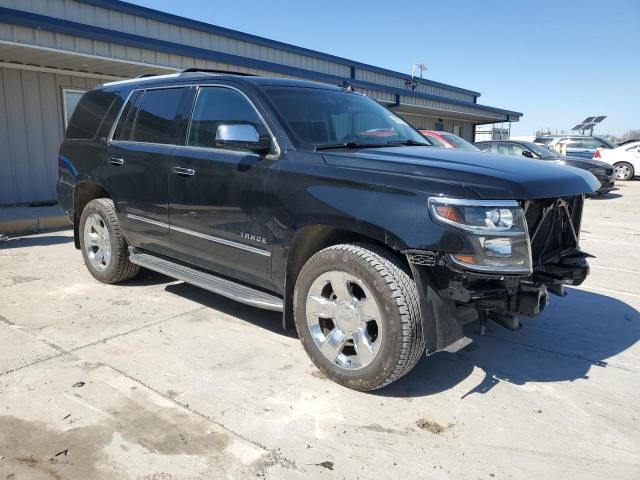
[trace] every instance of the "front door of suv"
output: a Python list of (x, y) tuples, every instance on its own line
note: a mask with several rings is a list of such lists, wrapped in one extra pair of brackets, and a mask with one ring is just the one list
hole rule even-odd
[(165, 254), (170, 252), (169, 216), (168, 211), (168, 179), (172, 153), (175, 148), (181, 108), (187, 87), (171, 87), (142, 90), (133, 92), (123, 110), (108, 147), (105, 183), (114, 200), (123, 232), (129, 244)]
[(195, 92), (192, 113), (185, 137), (184, 145), (176, 147), (169, 182), (169, 213), (171, 228), (171, 244), (176, 256), (183, 261), (253, 284), (271, 288), (271, 214), (266, 202), (267, 170), (274, 165), (273, 155), (262, 155), (247, 151), (218, 146), (215, 140), (217, 127), (222, 124), (252, 124), (261, 136), (270, 134), (262, 118), (251, 101), (237, 89), (226, 85), (200, 86)]

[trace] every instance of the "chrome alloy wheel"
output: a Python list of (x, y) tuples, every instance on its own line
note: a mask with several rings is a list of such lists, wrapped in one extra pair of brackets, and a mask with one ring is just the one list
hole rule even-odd
[(106, 223), (102, 217), (96, 213), (92, 213), (86, 220), (84, 227), (84, 246), (87, 257), (94, 268), (98, 271), (103, 271), (108, 268), (111, 258), (112, 253), (109, 233)]
[(631, 175), (631, 169), (629, 165), (625, 164), (617, 164), (619, 165), (614, 166), (614, 172), (616, 179), (620, 180), (624, 180), (628, 179)]
[(373, 361), (379, 352), (382, 341), (383, 329), (380, 310), (373, 295), (363, 282), (349, 273), (334, 270), (322, 274), (312, 283), (307, 297), (306, 306), (307, 324), (314, 342), (322, 354), (331, 362), (344, 369), (355, 370), (365, 367)]

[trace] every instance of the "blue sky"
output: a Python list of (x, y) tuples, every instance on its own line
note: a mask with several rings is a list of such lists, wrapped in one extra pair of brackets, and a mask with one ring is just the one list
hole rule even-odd
[(135, 0), (136, 4), (399, 71), (409, 72), (413, 63), (422, 62), (429, 66), (426, 78), (482, 92), (479, 103), (524, 112), (524, 118), (512, 128), (513, 135), (527, 135), (542, 127), (567, 130), (587, 116), (594, 114), (609, 116), (596, 132), (618, 134), (640, 127), (640, 0), (578, 1), (498, 1), (492, 0), (424, 1), (408, 2), (369, 0), (365, 2), (324, 0), (319, 2), (280, 0), (259, 1)]

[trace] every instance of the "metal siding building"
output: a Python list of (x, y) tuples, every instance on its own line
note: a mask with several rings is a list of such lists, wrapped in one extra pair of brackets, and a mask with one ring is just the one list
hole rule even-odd
[(306, 79), (336, 84), (349, 80), (355, 88), (388, 106), (418, 128), (447, 130), (473, 140), (475, 125), (519, 121), (520, 113), (477, 104), (478, 92), (424, 80), (413, 90), (406, 88), (409, 75), (188, 19), (115, 0), (0, 0), (0, 205), (53, 201), (56, 197), (57, 150), (62, 139), (67, 119), (81, 93), (105, 81), (132, 77), (147, 73), (168, 73), (190, 67), (228, 70), (272, 76)]

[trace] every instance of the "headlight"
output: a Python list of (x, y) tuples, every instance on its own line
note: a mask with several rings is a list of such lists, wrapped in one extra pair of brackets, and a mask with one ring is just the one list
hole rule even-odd
[(532, 270), (531, 251), (527, 225), (522, 208), (514, 201), (495, 201), (471, 200), (429, 197), (429, 210), (432, 217), (436, 222), (453, 226), (464, 231), (467, 235), (474, 249), (473, 254), (450, 254), (450, 260), (470, 270), (485, 272), (519, 274), (530, 274)]
[(607, 174), (606, 169), (602, 168), (593, 168), (589, 169), (589, 172), (596, 176), (603, 176)]

